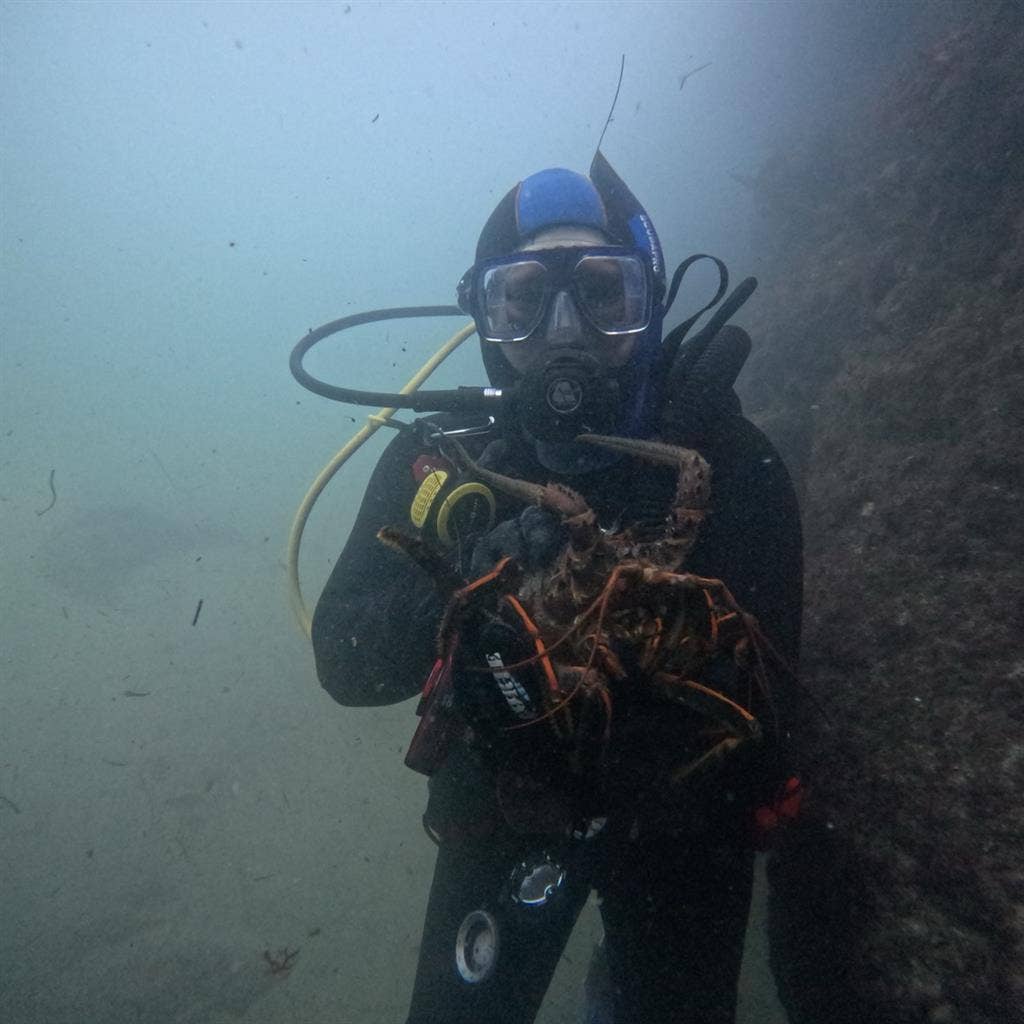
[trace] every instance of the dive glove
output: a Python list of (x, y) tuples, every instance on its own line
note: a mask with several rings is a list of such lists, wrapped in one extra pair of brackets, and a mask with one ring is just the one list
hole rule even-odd
[(529, 506), (515, 518), (504, 521), (479, 539), (474, 548), (471, 559), (471, 574), (473, 578), (478, 578), (490, 571), (501, 558), (509, 556), (528, 572), (544, 568), (554, 559), (566, 542), (566, 533), (558, 515), (537, 506)]

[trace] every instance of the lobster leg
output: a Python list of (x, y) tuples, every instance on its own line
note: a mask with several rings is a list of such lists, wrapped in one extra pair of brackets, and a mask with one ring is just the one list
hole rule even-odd
[(694, 776), (712, 767), (741, 745), (742, 740), (735, 737), (727, 737), (696, 759), (675, 769), (671, 774), (670, 779), (671, 786), (679, 786)]
[(589, 434), (581, 434), (576, 440), (634, 456), (650, 463), (674, 467), (677, 471), (676, 491), (667, 521), (667, 531), (663, 538), (642, 545), (642, 557), (661, 565), (676, 567), (681, 565), (694, 545), (708, 508), (710, 497), (711, 470), (708, 464), (699, 453), (693, 450), (657, 441)]
[(708, 464), (699, 453), (692, 449), (657, 441), (592, 434), (580, 434), (575, 440), (634, 456), (650, 463), (677, 467), (678, 477), (674, 506), (702, 512), (706, 511), (710, 496), (711, 471)]

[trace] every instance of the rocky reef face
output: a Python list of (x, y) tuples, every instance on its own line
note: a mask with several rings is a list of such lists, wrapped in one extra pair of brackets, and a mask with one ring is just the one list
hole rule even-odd
[(996, 1024), (1024, 1020), (1024, 281), (1024, 4), (962, 6), (963, 21), (915, 56), (853, 120), (764, 167), (753, 186), (761, 209), (762, 288), (749, 316), (756, 349), (740, 382), (746, 410), (783, 448), (801, 491), (806, 539), (806, 618), (802, 678), (808, 692), (797, 748), (811, 787), (806, 818), (773, 857), (772, 937), (777, 977), (793, 1021), (805, 1024), (846, 1021)]

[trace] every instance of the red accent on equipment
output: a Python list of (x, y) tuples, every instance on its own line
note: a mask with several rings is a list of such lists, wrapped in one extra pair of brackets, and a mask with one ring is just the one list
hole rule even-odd
[(432, 472), (440, 470), (446, 472), (450, 475), (454, 472), (454, 468), (450, 462), (438, 453), (425, 453), (418, 456), (412, 466), (412, 473), (416, 483), (420, 483)]
[(463, 722), (453, 705), (452, 662), (458, 642), (452, 644), (446, 656), (437, 659), (424, 685), (417, 712), (420, 719), (405, 757), (406, 766), (429, 777), (444, 762), (452, 742), (464, 728)]
[(792, 823), (798, 817), (805, 791), (801, 780), (796, 776), (790, 776), (781, 788), (772, 804), (757, 808), (754, 813), (753, 829), (755, 847), (763, 852), (770, 847), (780, 828)]

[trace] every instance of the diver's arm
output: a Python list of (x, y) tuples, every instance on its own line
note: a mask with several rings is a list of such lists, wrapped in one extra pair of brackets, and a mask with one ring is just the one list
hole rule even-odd
[(768, 743), (764, 751), (764, 798), (769, 799), (796, 768), (791, 733), (795, 722), (799, 695), (798, 672), (803, 603), (803, 543), (799, 506), (790, 475), (778, 451), (756, 426), (737, 416), (747, 452), (743, 488), (756, 512), (750, 521), (746, 555), (750, 584), (745, 607), (758, 618), (761, 630), (775, 652), (768, 654), (770, 689), (770, 708), (763, 708), (761, 714), (768, 717)]
[(409, 559), (376, 540), (378, 528), (388, 525), (411, 531), (409, 509), (416, 487), (411, 467), (419, 451), (417, 437), (403, 432), (390, 443), (374, 470), (352, 531), (316, 606), (311, 630), (318, 677), (326, 690), (339, 703), (353, 707), (395, 703), (418, 693), (435, 655), (435, 637), (443, 604), (431, 579)]
[(794, 690), (798, 673), (803, 611), (803, 538), (800, 511), (795, 489), (788, 471), (780, 456), (777, 456), (777, 463), (774, 471), (776, 482), (771, 498), (771, 504), (766, 510), (773, 539), (770, 548), (774, 557), (765, 565), (765, 573), (771, 576), (764, 583), (769, 592), (777, 595), (777, 616), (769, 625), (779, 652), (786, 661), (793, 675), (788, 682)]
[[(802, 617), (803, 563), (800, 512), (792, 480), (780, 455), (768, 438), (740, 413), (724, 417), (716, 430), (712, 446), (701, 449), (711, 466), (711, 513), (704, 527), (715, 562), (700, 568), (723, 579), (732, 590), (740, 605), (757, 617), (765, 634), (794, 669), (798, 658)], [(701, 561), (701, 547), (694, 553)]]
[[(744, 486), (756, 511), (752, 525), (751, 546), (756, 554), (751, 561), (750, 573), (755, 585), (752, 611), (758, 616), (763, 631), (795, 673), (798, 667), (803, 603), (803, 541), (799, 506), (792, 480), (781, 456), (769, 439), (754, 425), (742, 417), (737, 417), (745, 440), (747, 475)], [(755, 505), (752, 498), (755, 494), (760, 496)]]
[(794, 768), (788, 737), (793, 724), (798, 690), (797, 678), (802, 612), (802, 533), (797, 499), (789, 474), (778, 452), (761, 431), (738, 413), (721, 418), (707, 444), (697, 445), (711, 464), (711, 510), (688, 566), (694, 573), (723, 579), (742, 608), (757, 618), (763, 634), (788, 666), (769, 666), (770, 701), (754, 708), (765, 729), (766, 743), (750, 753), (744, 772), (758, 803), (769, 797)]
[(698, 449), (711, 466), (711, 508), (686, 567), (689, 571), (723, 580), (743, 608), (759, 620), (762, 630), (787, 661), (795, 667), (799, 652), (802, 611), (802, 535), (799, 509), (793, 484), (782, 458), (767, 437), (738, 411), (738, 401), (733, 411), (723, 411), (703, 434), (669, 438), (671, 442)]

